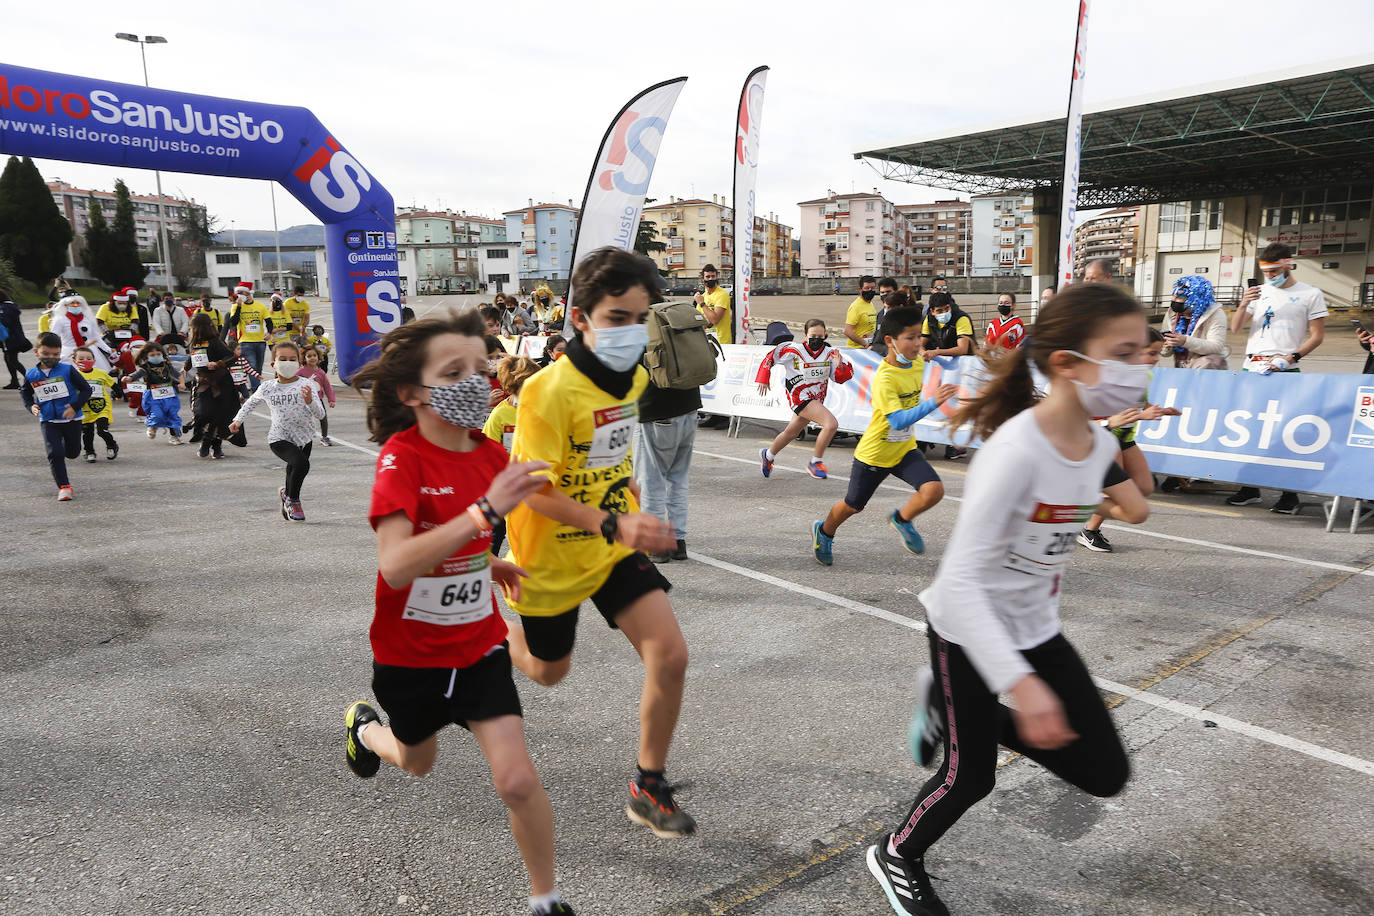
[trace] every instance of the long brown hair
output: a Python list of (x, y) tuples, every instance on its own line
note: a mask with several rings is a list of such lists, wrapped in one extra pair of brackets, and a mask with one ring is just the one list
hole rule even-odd
[(213, 321), (208, 313), (201, 311), (193, 315), (190, 322), (190, 346), (196, 346), (207, 345), (211, 339), (216, 337)]
[(1121, 287), (1107, 284), (1077, 283), (1058, 293), (1041, 310), (1022, 347), (996, 352), (987, 361), (988, 377), (979, 395), (964, 402), (948, 420), (951, 430), (970, 423), (978, 436), (986, 439), (1001, 425), (1036, 402), (1037, 398), (1030, 366), (1033, 362), (1046, 376), (1050, 374), (1049, 358), (1052, 353), (1062, 350), (1081, 351), (1104, 322), (1124, 315), (1142, 312), (1140, 304)]
[[(383, 443), (393, 435), (416, 424), (415, 410), (401, 401), (399, 391), (401, 385), (420, 385), (430, 339), (445, 334), (454, 334), (482, 339), (486, 337), (484, 320), (474, 309), (459, 313), (449, 312), (441, 316), (429, 317), (405, 324), (387, 333), (379, 343), (379, 355), (359, 370), (349, 382), (367, 397), (366, 417), (371, 441)], [(363, 389), (370, 384), (370, 395)]]

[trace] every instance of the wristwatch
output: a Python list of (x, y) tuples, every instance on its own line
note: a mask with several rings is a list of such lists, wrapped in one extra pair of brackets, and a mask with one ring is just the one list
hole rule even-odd
[(1300, 353), (1296, 352), (1290, 354), (1290, 359), (1292, 363), (1298, 363), (1302, 357)]
[(608, 513), (601, 523), (600, 530), (601, 534), (608, 544), (614, 544), (616, 535), (618, 530), (618, 517), (615, 513)]

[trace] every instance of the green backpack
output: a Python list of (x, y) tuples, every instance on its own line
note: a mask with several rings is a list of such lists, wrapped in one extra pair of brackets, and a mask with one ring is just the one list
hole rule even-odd
[(655, 386), (666, 389), (691, 390), (716, 379), (718, 355), (723, 358), (723, 351), (718, 341), (707, 333), (706, 319), (691, 302), (665, 302), (652, 306), (646, 321), (649, 339), (643, 362)]

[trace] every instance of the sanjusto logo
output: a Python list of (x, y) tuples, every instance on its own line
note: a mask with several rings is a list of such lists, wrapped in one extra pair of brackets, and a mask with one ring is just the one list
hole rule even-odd
[[(663, 118), (652, 116), (643, 116), (633, 111), (626, 111), (616, 124), (605, 159), (606, 167), (598, 176), (598, 185), (605, 190), (617, 190), (623, 194), (641, 195), (647, 192), (649, 181), (656, 159), (656, 153), (649, 150), (642, 140), (643, 135), (650, 130), (656, 131), (661, 139), (667, 123)], [(628, 176), (628, 159), (631, 155), (642, 165), (642, 177), (635, 181)]]
[(21, 84), (11, 84), (7, 75), (0, 73), (0, 108), (55, 117), (64, 116), (79, 120), (88, 118), (106, 124), (226, 139), (280, 143), (284, 136), (283, 126), (271, 119), (259, 121), (244, 111), (218, 113), (202, 111), (185, 102), (176, 111), (166, 106), (121, 99), (115, 92), (103, 89), (92, 90), (88, 95)]

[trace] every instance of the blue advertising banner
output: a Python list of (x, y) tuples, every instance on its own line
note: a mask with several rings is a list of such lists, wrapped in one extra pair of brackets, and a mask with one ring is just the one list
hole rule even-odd
[(378, 337), (402, 323), (393, 198), (306, 108), (223, 99), (0, 64), (0, 154), (277, 181), (325, 224), (338, 372), (346, 380), (367, 360)]
[(1135, 438), (1154, 471), (1174, 476), (1210, 479), (1324, 495), (1374, 499), (1374, 378), (1362, 375), (1291, 373), (1260, 374), (1247, 372), (1156, 369), (1150, 392), (1150, 402), (1180, 408), (1183, 415), (1140, 426)]

